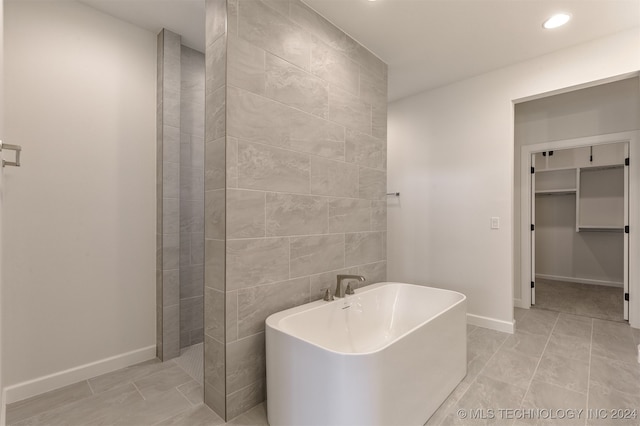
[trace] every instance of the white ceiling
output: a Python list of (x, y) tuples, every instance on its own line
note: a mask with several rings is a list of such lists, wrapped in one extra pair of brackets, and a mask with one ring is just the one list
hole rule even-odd
[[(389, 99), (393, 100), (415, 93), (440, 86), (600, 37), (640, 26), (640, 0), (379, 0), (375, 2), (364, 0), (303, 0), (310, 6), (372, 51), (389, 65)], [(204, 51), (204, 0), (80, 0), (84, 3), (157, 33), (163, 26), (182, 35), (184, 45)], [(542, 21), (557, 11), (569, 12), (574, 17), (566, 26), (555, 30), (542, 30)], [(638, 52), (629, 52), (640, 55), (640, 46)]]
[(181, 35), (183, 44), (204, 53), (205, 37), (205, 23), (204, 0), (79, 0), (80, 2), (120, 19), (128, 22), (157, 34), (164, 28)]
[[(367, 47), (389, 65), (389, 99), (393, 100), (424, 90), (440, 86), (613, 33), (640, 26), (640, 0), (576, 0), (570, 1), (528, 0), (380, 0), (373, 2), (363, 0), (304, 0), (307, 4)], [(559, 10), (572, 14), (573, 18), (566, 26), (553, 30), (543, 30), (542, 23), (548, 17)]]

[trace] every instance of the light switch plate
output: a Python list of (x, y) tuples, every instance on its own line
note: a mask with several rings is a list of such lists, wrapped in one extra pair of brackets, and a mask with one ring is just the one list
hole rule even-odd
[(500, 218), (498, 217), (491, 217), (491, 229), (499, 229), (500, 227)]

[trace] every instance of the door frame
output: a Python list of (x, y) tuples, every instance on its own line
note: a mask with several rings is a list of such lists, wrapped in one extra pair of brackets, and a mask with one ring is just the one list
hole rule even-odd
[[(628, 142), (630, 163), (628, 167), (629, 179), (629, 222), (630, 232), (628, 237), (629, 241), (628, 259), (637, 259), (640, 247), (640, 216), (640, 189), (633, 186), (640, 184), (640, 169), (635, 162), (640, 160), (640, 131), (631, 131), (548, 142), (531, 145), (521, 146), (521, 197), (520, 202), (521, 226), (520, 230), (521, 242), (521, 295), (522, 307), (528, 310), (531, 306), (531, 278), (532, 274), (531, 261), (532, 252), (531, 248), (532, 234), (530, 227), (532, 218), (531, 207), (531, 199), (532, 177), (530, 172), (532, 165), (532, 154), (543, 151), (556, 150), (624, 142)], [(629, 286), (629, 324), (635, 328), (640, 328), (640, 265), (636, 262), (628, 262)]]

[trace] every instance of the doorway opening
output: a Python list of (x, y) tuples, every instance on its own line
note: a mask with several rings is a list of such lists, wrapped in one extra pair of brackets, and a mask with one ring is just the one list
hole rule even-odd
[(628, 142), (616, 143), (537, 152), (531, 155), (532, 171), (531, 185), (532, 249), (531, 266), (532, 274), (531, 297), (532, 305), (539, 308), (612, 321), (623, 321), (628, 319), (628, 200)]
[(637, 237), (629, 232), (636, 227), (638, 212), (637, 197), (630, 189), (630, 183), (638, 182), (638, 174), (631, 158), (638, 148), (640, 131), (614, 134), (550, 142), (521, 147), (521, 230), (522, 300), (525, 308), (535, 307), (614, 321), (627, 321), (638, 328), (638, 310), (632, 295), (638, 294), (638, 266), (629, 262), (637, 252)]

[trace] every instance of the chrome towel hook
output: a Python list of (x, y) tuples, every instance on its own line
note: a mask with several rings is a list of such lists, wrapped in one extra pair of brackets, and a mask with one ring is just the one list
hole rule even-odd
[(21, 146), (17, 145), (6, 144), (0, 141), (0, 153), (3, 149), (6, 150), (10, 150), (15, 151), (15, 161), (8, 161), (2, 160), (2, 167), (9, 166), (20, 167), (20, 155), (22, 150)]

